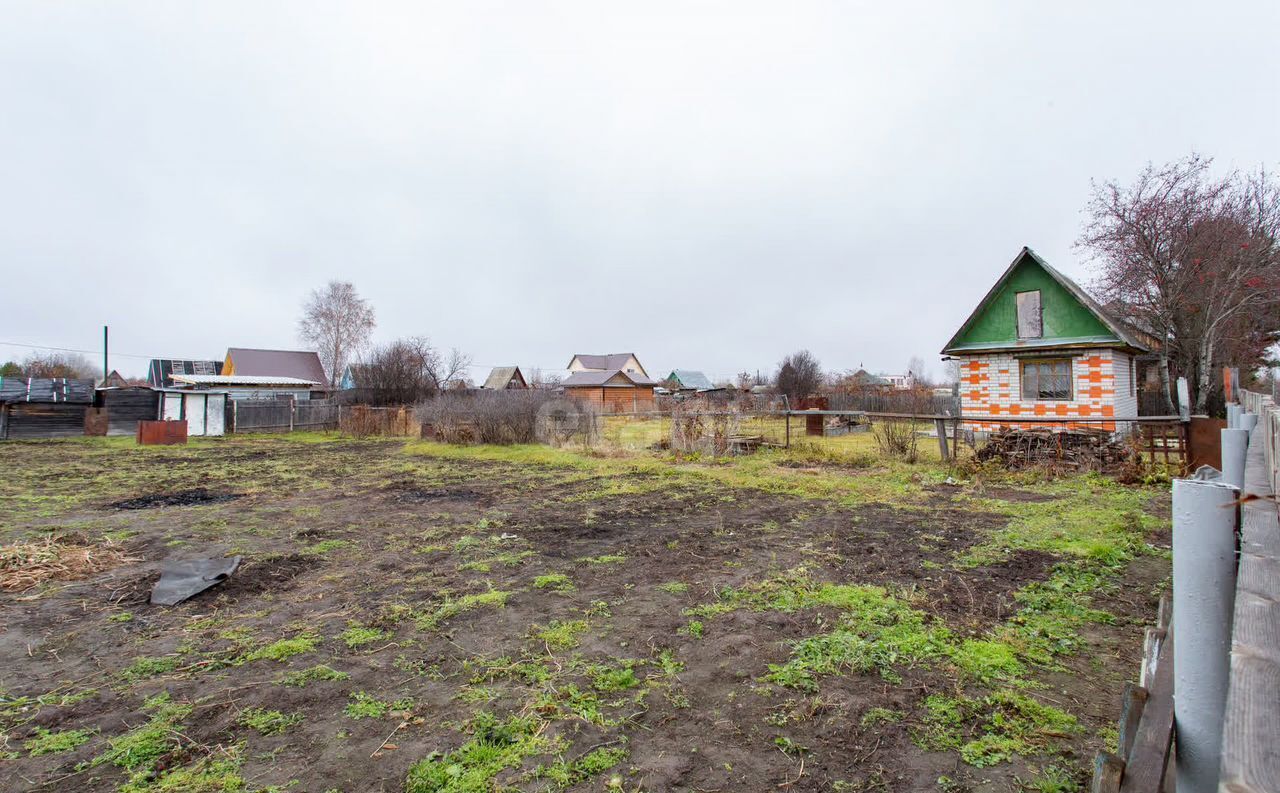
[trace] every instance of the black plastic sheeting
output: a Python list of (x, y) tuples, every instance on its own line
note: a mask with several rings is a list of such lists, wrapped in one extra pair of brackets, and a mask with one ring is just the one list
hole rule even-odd
[(182, 602), (224, 581), (234, 573), (242, 560), (241, 556), (218, 558), (175, 561), (166, 562), (162, 568), (161, 578), (152, 590), (150, 601), (153, 605), (171, 606)]

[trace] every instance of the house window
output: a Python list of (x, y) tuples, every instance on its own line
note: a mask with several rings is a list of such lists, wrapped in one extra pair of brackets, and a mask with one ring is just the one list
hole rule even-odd
[(1017, 330), (1017, 338), (1022, 339), (1042, 338), (1043, 334), (1042, 314), (1040, 292), (1038, 291), (1016, 292)]
[(1023, 361), (1021, 365), (1021, 382), (1022, 398), (1026, 400), (1071, 400), (1073, 395), (1072, 378), (1072, 362), (1070, 358)]

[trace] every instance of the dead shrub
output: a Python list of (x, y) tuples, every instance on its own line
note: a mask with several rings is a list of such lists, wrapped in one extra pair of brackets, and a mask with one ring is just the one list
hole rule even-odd
[(683, 453), (700, 453), (722, 456), (730, 452), (732, 439), (740, 434), (741, 413), (730, 405), (701, 400), (688, 400), (674, 403), (671, 412), (670, 450)]
[(374, 407), (363, 405), (355, 405), (342, 411), (339, 428), (342, 433), (358, 438), (377, 436), (412, 436), (418, 433), (418, 425), (412, 409), (405, 407), (394, 408)]
[[(587, 446), (595, 439), (592, 430), (597, 430), (594, 415), (584, 406), (568, 401), (550, 391), (512, 389), (457, 394), (445, 392), (416, 406), (415, 413), (434, 439), (451, 443), (523, 444), (536, 442), (544, 437), (550, 442), (569, 439), (580, 440), (585, 437)], [(547, 422), (559, 422), (548, 431)]]
[(63, 538), (48, 538), (43, 540), (16, 543), (0, 547), (0, 590), (11, 592), (25, 591), (50, 580), (80, 580), (102, 571), (125, 563), (139, 561), (137, 558), (128, 556), (113, 543), (106, 541), (99, 545)]
[(881, 452), (890, 457), (901, 459), (909, 463), (918, 461), (918, 437), (914, 420), (899, 418), (875, 418), (872, 427), (873, 435)]

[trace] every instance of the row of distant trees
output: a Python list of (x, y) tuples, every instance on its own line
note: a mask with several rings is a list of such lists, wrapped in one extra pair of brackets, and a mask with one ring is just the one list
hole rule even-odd
[(0, 377), (93, 379), (101, 374), (100, 368), (86, 356), (78, 353), (62, 352), (32, 353), (20, 362), (11, 360), (0, 365)]

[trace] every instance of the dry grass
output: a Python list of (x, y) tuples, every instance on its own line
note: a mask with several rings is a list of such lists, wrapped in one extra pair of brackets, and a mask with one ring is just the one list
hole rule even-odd
[(78, 580), (118, 565), (139, 560), (128, 556), (113, 543), (106, 541), (98, 545), (62, 538), (49, 538), (42, 540), (0, 546), (0, 590), (8, 592), (22, 592), (51, 580)]

